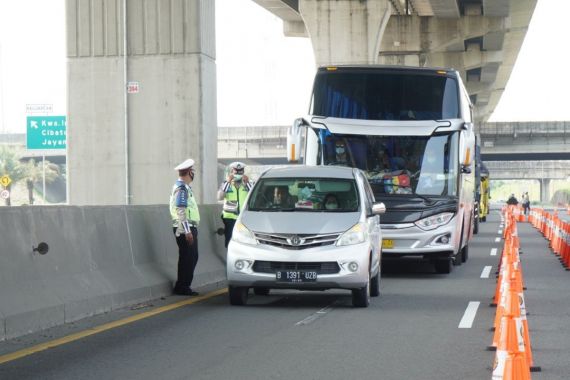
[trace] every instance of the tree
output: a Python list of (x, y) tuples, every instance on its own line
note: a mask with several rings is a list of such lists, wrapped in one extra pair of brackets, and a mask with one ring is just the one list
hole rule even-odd
[[(20, 155), (16, 148), (7, 146), (0, 146), (0, 177), (6, 175), (10, 176), (11, 182), (6, 189), (10, 192), (12, 185), (22, 180), (25, 176), (25, 170), (23, 166), (19, 160)], [(6, 207), (11, 205), (10, 198), (5, 200)]]
[[(30, 159), (23, 165), (25, 172), (25, 176), (28, 193), (29, 204), (32, 205), (34, 204), (34, 196), (33, 192), (34, 188), (34, 184), (43, 181), (44, 171), (45, 167), (45, 183), (51, 183), (57, 179), (60, 174), (58, 166), (46, 160), (41, 162), (37, 164), (34, 159)], [(43, 194), (44, 198), (46, 197), (46, 194)], [(45, 164), (42, 166), (42, 162)]]

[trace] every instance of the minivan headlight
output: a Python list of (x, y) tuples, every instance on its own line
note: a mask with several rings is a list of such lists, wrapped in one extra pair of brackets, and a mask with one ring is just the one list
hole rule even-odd
[(446, 224), (451, 220), (454, 215), (455, 214), (447, 212), (435, 215), (416, 221), (414, 224), (423, 230), (432, 230)]
[(341, 235), (336, 244), (338, 246), (344, 246), (357, 244), (365, 242), (367, 238), (367, 231), (365, 227), (364, 223), (357, 223), (351, 228), (347, 231)]
[(235, 225), (233, 231), (232, 236), (232, 240), (244, 244), (257, 245), (257, 241), (253, 233), (242, 223), (238, 221)]

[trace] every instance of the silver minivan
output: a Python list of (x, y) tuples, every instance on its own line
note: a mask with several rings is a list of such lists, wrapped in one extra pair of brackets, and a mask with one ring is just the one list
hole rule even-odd
[(379, 291), (382, 240), (379, 215), (385, 212), (385, 206), (381, 203), (376, 203), (368, 181), (359, 169), (333, 166), (296, 166), (281, 168), (273, 168), (262, 173), (252, 190), (234, 228), (227, 254), (227, 272), (230, 304), (235, 305), (246, 305), (250, 287), (258, 295), (267, 295), (271, 289), (323, 290), (333, 288), (352, 290), (352, 304), (357, 307), (368, 307), (371, 296), (379, 296)]

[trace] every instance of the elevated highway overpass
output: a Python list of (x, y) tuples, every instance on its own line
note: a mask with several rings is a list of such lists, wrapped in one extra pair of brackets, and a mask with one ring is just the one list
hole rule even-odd
[(551, 122), (519, 122), (481, 123), (478, 128), (481, 139), (483, 159), (487, 161), (517, 160), (570, 160), (570, 121), (553, 121)]

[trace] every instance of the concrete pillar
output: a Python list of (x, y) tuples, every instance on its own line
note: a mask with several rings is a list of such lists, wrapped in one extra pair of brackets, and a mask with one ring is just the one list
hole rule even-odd
[(305, 26), (312, 43), (316, 62), (318, 66), (334, 64), (372, 64), (377, 63), (378, 54), (383, 33), (392, 12), (392, 6), (390, 0), (359, 1), (345, 0), (299, 0), (299, 11), (304, 21)]
[[(140, 204), (163, 204), (167, 202), (172, 185), (177, 176), (173, 167), (188, 157), (196, 159), (197, 175), (194, 190), (200, 203), (214, 203), (216, 180), (217, 144), (215, 42), (215, 23), (214, 0), (126, 0), (127, 34), (126, 80), (123, 24), (125, 0), (66, 0), (68, 65), (68, 190), (70, 204), (79, 205)], [(126, 81), (138, 84), (138, 92), (126, 94)]]
[(540, 181), (540, 196), (541, 202), (546, 203), (550, 203), (551, 199), (551, 180), (547, 178), (542, 178)]

